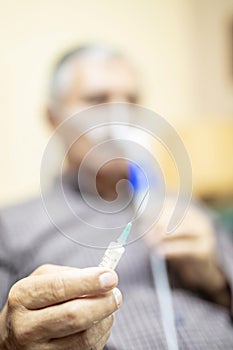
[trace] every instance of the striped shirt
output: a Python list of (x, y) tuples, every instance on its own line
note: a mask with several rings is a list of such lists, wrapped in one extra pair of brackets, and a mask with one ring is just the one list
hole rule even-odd
[[(4, 305), (10, 288), (16, 281), (28, 275), (41, 264), (48, 263), (79, 267), (98, 266), (104, 251), (100, 246), (104, 247), (119, 234), (121, 225), (126, 223), (131, 214), (130, 208), (113, 216), (100, 213), (83, 201), (82, 197), (72, 183), (66, 182), (64, 186), (66, 199), (70, 209), (55, 186), (44, 199), (38, 198), (16, 206), (2, 210), (0, 230), (0, 308)], [(132, 350), (167, 349), (166, 342), (160, 316), (158, 301), (155, 289), (148, 250), (142, 239), (138, 239), (126, 247), (126, 251), (117, 268), (119, 279), (119, 288), (122, 292), (124, 301), (121, 309), (116, 312), (110, 338), (106, 346), (107, 350)], [(199, 295), (182, 287), (171, 272), (170, 276), (173, 283), (172, 295), (175, 312), (179, 348), (187, 350), (216, 349), (227, 350), (233, 349), (233, 330), (229, 310), (203, 298)], [(233, 247), (231, 241), (223, 234), (219, 234), (217, 239), (221, 242), (221, 262), (230, 285), (233, 285), (232, 266)], [(98, 199), (88, 196), (92, 205)], [(105, 230), (101, 229), (104, 221)]]

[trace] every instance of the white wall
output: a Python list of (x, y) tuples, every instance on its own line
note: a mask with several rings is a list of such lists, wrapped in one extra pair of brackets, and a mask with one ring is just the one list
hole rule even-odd
[(0, 160), (1, 164), (0, 179), (0, 204), (11, 203), (39, 192), (39, 173), (41, 157), (48, 138), (49, 132), (43, 120), (43, 112), (47, 78), (55, 56), (73, 45), (96, 41), (113, 45), (123, 50), (134, 62), (140, 70), (144, 84), (144, 104), (153, 109), (174, 122), (178, 119), (216, 116), (220, 118), (233, 115), (232, 81), (233, 77), (229, 78), (227, 63), (228, 47), (225, 43), (226, 20), (233, 14), (233, 2), (229, 0), (145, 0), (105, 0), (99, 1), (91, 0), (79, 1), (75, 0), (7, 1), (0, 0), (1, 9), (0, 16), (1, 29), (0, 34), (0, 74), (1, 78), (0, 101), (1, 126), (0, 131)]

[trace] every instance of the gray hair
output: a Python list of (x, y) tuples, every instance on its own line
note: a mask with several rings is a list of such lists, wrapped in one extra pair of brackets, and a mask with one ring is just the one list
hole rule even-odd
[(91, 45), (86, 45), (74, 48), (63, 55), (57, 62), (53, 70), (51, 77), (49, 88), (49, 94), (51, 99), (54, 100), (59, 99), (60, 95), (66, 90), (67, 83), (66, 85), (65, 79), (69, 79), (68, 77), (64, 78), (64, 71), (72, 61), (84, 58), (96, 60), (100, 60), (102, 61), (115, 58), (123, 58), (122, 54), (115, 50), (111, 48), (105, 46), (90, 44)]

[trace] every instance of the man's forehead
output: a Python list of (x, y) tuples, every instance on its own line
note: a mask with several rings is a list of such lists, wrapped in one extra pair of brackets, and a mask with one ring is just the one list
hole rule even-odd
[(136, 73), (131, 66), (125, 59), (121, 58), (110, 58), (102, 60), (101, 59), (81, 58), (77, 59), (70, 63), (70, 67), (68, 68), (71, 74), (77, 78), (82, 74), (88, 76), (88, 78), (95, 75), (101, 75), (113, 73), (115, 72), (121, 74), (121, 73), (134, 78), (136, 77)]
[(122, 59), (109, 59), (104, 61), (91, 61), (85, 60), (76, 63), (71, 69), (70, 74), (73, 81), (79, 83), (85, 87), (102, 87), (106, 86), (116, 87), (118, 86), (124, 88), (136, 86), (137, 75), (132, 68), (129, 63)]
[(57, 73), (55, 85), (55, 93), (58, 98), (64, 98), (75, 91), (81, 93), (88, 93), (86, 94), (97, 93), (102, 91), (108, 92), (113, 91), (117, 93), (130, 94), (138, 94), (138, 77), (134, 68), (125, 58), (120, 56), (103, 58), (104, 57), (95, 57), (82, 55), (84, 56), (73, 57), (62, 65)]

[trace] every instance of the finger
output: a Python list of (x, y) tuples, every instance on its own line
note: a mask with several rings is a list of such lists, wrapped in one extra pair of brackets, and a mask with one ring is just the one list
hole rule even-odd
[(35, 276), (30, 276), (16, 283), (13, 287), (10, 294), (11, 296), (11, 300), (17, 304), (21, 304), (28, 309), (38, 309), (46, 307), (80, 297), (86, 295), (92, 296), (101, 294), (115, 287), (118, 281), (117, 275), (113, 270), (97, 267), (91, 268), (66, 270), (58, 273)]
[(207, 253), (208, 249), (205, 245), (197, 243), (195, 239), (179, 239), (181, 240), (176, 240), (168, 242), (164, 242), (157, 246), (157, 251), (162, 254), (168, 259), (186, 257), (196, 257), (203, 258)]
[(52, 346), (53, 344), (54, 349), (62, 349), (62, 350), (67, 348), (67, 344), (69, 344), (69, 347), (77, 349), (77, 345), (79, 350), (80, 349), (93, 349), (101, 344), (104, 338), (103, 337), (108, 335), (112, 326), (113, 322), (113, 315), (110, 315), (110, 316), (101, 321), (90, 328), (88, 330), (78, 333), (65, 337), (59, 339), (55, 339), (51, 341)]
[(50, 343), (50, 346), (46, 349), (51, 350), (65, 350), (63, 349), (75, 350), (79, 349), (80, 350), (103, 350), (103, 349), (107, 342), (110, 336), (110, 331), (108, 331), (108, 332), (104, 334), (100, 340), (95, 344), (94, 344), (90, 347), (83, 347), (83, 345), (79, 343), (81, 342), (78, 336), (79, 335), (71, 337), (74, 339), (68, 339), (61, 344), (63, 345), (55, 345), (52, 343)]
[[(108, 332), (104, 335), (96, 346), (96, 349), (97, 350), (103, 350), (103, 349), (107, 342), (110, 336), (110, 331)], [(95, 348), (93, 349), (91, 350), (95, 350)]]
[(73, 267), (64, 266), (58, 265), (49, 264), (45, 264), (40, 266), (35, 270), (34, 270), (30, 276), (33, 276), (47, 274), (55, 273), (68, 270), (76, 270), (79, 268)]
[(202, 241), (210, 240), (209, 234), (205, 235), (202, 231), (202, 234), (199, 233), (194, 231), (185, 231), (181, 230), (183, 231), (176, 231), (171, 234), (166, 234), (164, 231), (159, 233), (155, 231), (152, 231), (145, 235), (145, 240), (150, 249), (154, 249), (161, 244), (172, 241), (179, 240), (192, 240), (197, 242), (200, 241), (204, 242)]
[(154, 240), (156, 244), (160, 244), (160, 243), (173, 241), (178, 240), (199, 240), (200, 238), (200, 236), (195, 233), (187, 232), (176, 232), (169, 234), (165, 234), (157, 235)]
[[(30, 320), (30, 332), (36, 335), (38, 334), (38, 339), (45, 340), (55, 339), (69, 336), (88, 329), (113, 313), (119, 308), (122, 302), (122, 296), (119, 290), (115, 287), (114, 291), (108, 293), (97, 297), (90, 297), (73, 300), (68, 302), (47, 308), (35, 311), (32, 311), (33, 315)], [(28, 320), (28, 313), (25, 313), (24, 319), (21, 315), (21, 327), (26, 327)]]

